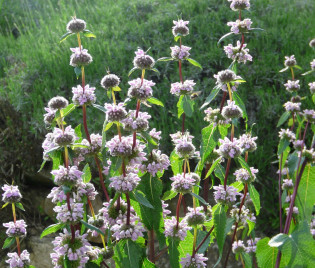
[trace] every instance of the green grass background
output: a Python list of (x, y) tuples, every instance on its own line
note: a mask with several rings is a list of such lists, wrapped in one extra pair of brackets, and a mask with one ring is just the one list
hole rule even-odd
[[(197, 90), (203, 91), (195, 106), (200, 107), (214, 85), (213, 75), (229, 66), (230, 62), (224, 54), (222, 45), (217, 47), (217, 40), (230, 30), (226, 22), (236, 20), (238, 14), (230, 10), (228, 1), (223, 0), (173, 0), (167, 1), (141, 0), (46, 0), (24, 0), (6, 1), (0, 0), (0, 33), (0, 97), (14, 106), (15, 110), (19, 112), (26, 132), (41, 138), (46, 132), (43, 123), (43, 108), (52, 96), (61, 95), (71, 100), (71, 87), (78, 84), (73, 69), (69, 64), (70, 48), (77, 46), (77, 40), (72, 36), (60, 45), (58, 40), (66, 31), (66, 24), (74, 14), (87, 21), (87, 28), (95, 33), (97, 38), (93, 40), (83, 39), (83, 45), (93, 56), (93, 62), (86, 70), (87, 82), (97, 88), (98, 105), (106, 102), (106, 94), (99, 84), (107, 69), (121, 77), (122, 99), (126, 96), (128, 85), (128, 72), (132, 67), (134, 52), (138, 46), (146, 50), (151, 47), (150, 53), (155, 59), (171, 55), (169, 47), (175, 44), (171, 31), (172, 21), (182, 14), (183, 19), (189, 20), (190, 35), (183, 40), (184, 44), (192, 47), (191, 56), (203, 66), (202, 70), (184, 63), (184, 78), (195, 80)], [(259, 32), (246, 35), (246, 42), (254, 61), (238, 68), (239, 74), (248, 82), (239, 87), (239, 92), (246, 105), (254, 133), (259, 136), (257, 151), (249, 156), (249, 164), (260, 169), (259, 178), (256, 184), (261, 194), (262, 202), (262, 212), (257, 223), (266, 234), (278, 227), (276, 203), (277, 197), (277, 184), (276, 167), (270, 163), (276, 160), (276, 147), (278, 142), (276, 125), (278, 119), (284, 110), (282, 104), (290, 98), (282, 85), (290, 73), (277, 73), (283, 66), (284, 55), (295, 54), (299, 65), (306, 70), (315, 53), (308, 45), (309, 41), (315, 37), (315, 18), (314, 14), (315, 2), (311, 0), (298, 0), (294, 1), (280, 0), (251, 0), (251, 10), (243, 12), (243, 18), (248, 17), (252, 19), (254, 27), (264, 28), (266, 32)], [(152, 117), (151, 126), (163, 131), (165, 141), (162, 145), (162, 150), (169, 153), (172, 149), (168, 136), (179, 129), (181, 122), (176, 117), (177, 110), (176, 106), (177, 98), (169, 93), (170, 83), (178, 81), (178, 66), (172, 62), (162, 62), (155, 65), (161, 74), (152, 73), (148, 74), (157, 84), (153, 95), (165, 103), (165, 110), (154, 106), (150, 111)], [(186, 126), (196, 136), (195, 145), (199, 144), (201, 129), (206, 125), (203, 119), (203, 113), (197, 109), (193, 118), (188, 118)], [(104, 116), (91, 108), (88, 112), (88, 118), (92, 119), (89, 124), (93, 130), (100, 132)], [(301, 96), (309, 95), (307, 83), (314, 79), (312, 75), (301, 79)], [(81, 113), (77, 113), (70, 121), (74, 126), (81, 121)], [(218, 107), (220, 100), (218, 96), (212, 107)], [(311, 102), (308, 98), (304, 107), (311, 107)], [(234, 37), (226, 40), (225, 44), (231, 43)], [(37, 159), (40, 166), (41, 159)]]

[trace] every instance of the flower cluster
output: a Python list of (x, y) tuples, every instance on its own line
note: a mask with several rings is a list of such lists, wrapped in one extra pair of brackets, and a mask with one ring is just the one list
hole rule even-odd
[(173, 20), (174, 27), (173, 25), (172, 30), (172, 32), (174, 36), (185, 36), (189, 34), (189, 28), (187, 26), (189, 23), (189, 21), (179, 20), (177, 21)]
[(133, 191), (138, 184), (141, 179), (139, 178), (137, 174), (133, 173), (129, 173), (125, 175), (127, 176), (122, 175), (110, 178), (111, 183), (110, 183), (109, 187), (114, 188), (116, 191), (121, 192), (129, 192)]
[(129, 111), (128, 115), (122, 122), (125, 130), (139, 132), (147, 130), (149, 127), (149, 123), (148, 121), (151, 117), (148, 113), (144, 112), (138, 112), (138, 115), (137, 112), (134, 110), (130, 111)]
[(2, 195), (2, 201), (5, 203), (16, 203), (20, 201), (22, 197), (22, 196), (18, 188), (18, 186), (4, 184), (6, 185), (2, 186), (2, 190), (5, 192)]
[(155, 84), (153, 81), (144, 79), (142, 80), (139, 78), (138, 78), (128, 82), (128, 83), (130, 86), (128, 90), (128, 97), (131, 98), (135, 98), (141, 100), (145, 100), (151, 97), (152, 97), (153, 93), (152, 87), (156, 85)]
[(252, 57), (249, 53), (249, 49), (245, 47), (248, 45), (244, 44), (243, 43), (242, 47), (240, 41), (237, 41), (237, 45), (235, 47), (231, 44), (228, 44), (230, 45), (224, 47), (224, 50), (228, 58), (229, 58), (236, 61), (236, 59), (238, 63), (244, 63), (244, 64), (248, 61), (252, 61)]
[(83, 47), (78, 47), (74, 48), (70, 48), (70, 49), (72, 52), (73, 53), (70, 58), (70, 65), (74, 67), (80, 67), (88, 65), (93, 61), (92, 56), (89, 54), (87, 49), (83, 49)]
[(215, 186), (213, 187), (215, 191), (214, 192), (214, 197), (216, 202), (219, 203), (227, 204), (234, 203), (236, 200), (236, 196), (239, 195), (237, 191), (237, 189), (232, 186), (226, 186), (226, 190), (225, 187), (222, 185), (218, 185), (220, 186)]
[(251, 28), (252, 20), (247, 18), (243, 20), (239, 20), (239, 19), (234, 22), (228, 22), (227, 25), (230, 26), (231, 26), (231, 30), (229, 30), (235, 34), (244, 33), (245, 33), (251, 30)]
[(143, 162), (140, 168), (142, 172), (146, 171), (150, 173), (153, 177), (154, 176), (159, 172), (163, 173), (163, 170), (167, 170), (170, 165), (170, 162), (168, 156), (164, 154), (162, 154), (160, 150), (158, 150), (154, 149), (153, 151), (152, 149), (150, 156), (148, 156), (148, 161)]
[(185, 220), (183, 220), (177, 224), (177, 221), (175, 217), (170, 218), (172, 219), (166, 219), (164, 223), (165, 229), (165, 231), (164, 232), (166, 237), (172, 237), (177, 238), (181, 240), (183, 240), (185, 239), (187, 235), (187, 231), (191, 229)]
[(25, 236), (26, 234), (26, 228), (27, 226), (24, 220), (18, 220), (14, 222), (3, 223), (3, 226), (7, 228), (6, 234), (10, 237), (18, 237)]
[(176, 60), (186, 60), (190, 55), (189, 50), (190, 52), (191, 48), (183, 45), (179, 46), (177, 46), (171, 47), (171, 57)]
[(153, 68), (155, 64), (155, 60), (150, 56), (145, 53), (142, 49), (138, 49), (135, 53), (136, 55), (133, 61), (134, 66), (135, 68), (144, 69), (149, 69)]
[(226, 136), (224, 139), (225, 140), (219, 139), (220, 144), (218, 151), (217, 149), (217, 153), (225, 158), (234, 158), (238, 157), (241, 153), (241, 147), (240, 147), (238, 139), (234, 138), (233, 141), (229, 140)]
[(82, 105), (86, 104), (86, 105), (95, 103), (96, 99), (95, 93), (95, 87), (90, 87), (89, 85), (85, 85), (84, 89), (83, 87), (82, 89), (81, 85), (76, 86), (78, 87), (73, 87), (72, 90), (73, 95), (72, 100), (75, 105)]
[(173, 181), (172, 185), (172, 189), (176, 192), (183, 193), (181, 194), (188, 193), (192, 190), (192, 188), (195, 184), (195, 180), (192, 175), (188, 173), (187, 174), (181, 173), (183, 174), (177, 174), (169, 179)]
[(198, 268), (207, 267), (206, 263), (204, 262), (208, 260), (208, 258), (206, 257), (203, 256), (205, 255), (197, 253), (193, 256), (187, 253), (186, 256), (181, 259), (180, 264), (181, 264), (183, 268), (197, 267)]
[(170, 92), (173, 94), (178, 96), (183, 95), (191, 94), (194, 89), (195, 84), (193, 80), (186, 80), (182, 83), (176, 82), (171, 84), (171, 88)]
[(239, 169), (234, 172), (235, 177), (236, 175), (236, 180), (245, 183), (249, 183), (255, 180), (256, 178), (256, 173), (258, 173), (258, 170), (252, 167), (250, 167), (250, 172), (251, 170), (250, 174), (249, 171), (243, 168)]
[(124, 107), (124, 103), (115, 104), (105, 103), (104, 108), (105, 106), (106, 112), (106, 117), (107, 121), (112, 122), (118, 122), (126, 118), (127, 114), (127, 112)]

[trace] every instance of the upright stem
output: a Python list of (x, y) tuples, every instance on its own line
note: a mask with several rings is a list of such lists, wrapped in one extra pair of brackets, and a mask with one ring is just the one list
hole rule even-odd
[(148, 234), (149, 242), (149, 260), (153, 263), (155, 263), (155, 259), (154, 255), (155, 257), (154, 241), (154, 230), (152, 230), (154, 229), (150, 230)]
[(111, 201), (110, 200), (106, 187), (104, 181), (104, 179), (100, 163), (98, 158), (97, 155), (94, 155), (94, 159), (97, 166), (100, 180), (101, 186), (105, 195), (107, 202)]
[(221, 114), (225, 101), (226, 98), (228, 93), (225, 91), (224, 91), (222, 99), (220, 106), (220, 112)]
[(182, 194), (180, 192), (179, 196), (176, 210), (176, 218), (177, 220), (176, 229), (178, 229), (179, 223), (179, 214), (180, 206), (182, 198)]
[(182, 134), (184, 134), (185, 130), (185, 116), (186, 118), (185, 113), (183, 113), (182, 116)]
[(86, 136), (89, 143), (91, 144), (90, 134), (89, 133), (87, 123), (86, 107), (86, 106), (84, 103), (82, 107), (83, 115), (83, 124)]
[(212, 227), (204, 238), (201, 242), (197, 247), (198, 248), (196, 248), (194, 253), (198, 252), (198, 251), (200, 248), (204, 243), (210, 235), (214, 228), (214, 226), (212, 226)]
[(295, 80), (294, 73), (294, 71), (292, 67), (290, 67), (291, 72), (292, 80)]
[(227, 164), (225, 175), (224, 182), (224, 188), (226, 191), (227, 181), (227, 180), (229, 172), (231, 162), (231, 158), (229, 158)]
[(129, 194), (130, 193), (126, 192), (127, 207), (127, 226), (131, 225), (130, 224), (130, 199)]
[[(74, 243), (75, 237), (75, 229), (73, 225), (71, 224), (70, 223), (71, 235), (71, 243)], [(70, 194), (68, 191), (67, 196), (67, 206), (68, 210), (70, 213), (71, 215), (72, 211), (71, 213), (70, 198)]]
[[(12, 203), (12, 211), (13, 215), (14, 223), (16, 223), (16, 216), (15, 203)], [(18, 250), (18, 254), (20, 257), (21, 253), (20, 246), (19, 237), (16, 237), (17, 248)]]
[(279, 213), (280, 227), (280, 233), (282, 233), (282, 203), (281, 199), (282, 193), (281, 187), (282, 165), (283, 158), (283, 154), (282, 152), (280, 159), (279, 166), (279, 170), (278, 187), (279, 188), (278, 191), (279, 209)]
[[(207, 203), (208, 201), (209, 185), (210, 176), (208, 177), (204, 180), (203, 192), (204, 190), (204, 199)], [(207, 173), (211, 166), (212, 165), (208, 164), (207, 163), (206, 168), (205, 174), (207, 174)], [(207, 207), (204, 203), (203, 208), (204, 206), (204, 210), (206, 213)]]

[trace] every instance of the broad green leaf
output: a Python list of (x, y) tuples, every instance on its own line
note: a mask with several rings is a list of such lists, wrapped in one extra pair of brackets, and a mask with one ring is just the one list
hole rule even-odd
[(127, 240), (122, 240), (118, 242), (114, 248), (115, 253), (114, 256), (115, 260), (117, 260), (120, 265), (117, 267), (130, 268), (141, 267), (142, 251), (141, 247), (136, 243), (129, 239), (125, 239)]
[(170, 264), (172, 268), (180, 268), (179, 259), (179, 242), (178, 240), (171, 237), (170, 236), (167, 240), (168, 248), (169, 257), (170, 261)]
[(249, 221), (251, 220), (246, 219), (246, 221), (248, 225), (248, 231), (247, 236), (249, 236), (254, 228), (255, 228), (255, 222)]
[(93, 230), (100, 234), (104, 236), (105, 234), (98, 228), (82, 220), (80, 222), (85, 225), (88, 229)]
[(298, 65), (294, 65), (293, 67), (297, 69), (302, 70), (302, 68)]
[(217, 178), (219, 178), (222, 185), (224, 184), (225, 175), (225, 171), (222, 165), (218, 164), (216, 168), (215, 167), (215, 171), (214, 173)]
[(98, 268), (101, 266), (91, 261), (90, 261), (85, 264), (85, 268)]
[(116, 92), (120, 92), (121, 90), (122, 89), (118, 86), (116, 86), (111, 89)]
[(230, 32), (226, 34), (221, 37), (217, 43), (218, 46), (226, 37), (227, 37), (234, 34), (233, 32)]
[(142, 268), (156, 268), (156, 265), (151, 262), (146, 258), (145, 257), (142, 263)]
[(290, 141), (286, 139), (281, 139), (279, 144), (278, 147), (278, 155), (281, 155), (286, 149), (290, 144)]
[(142, 192), (138, 190), (137, 190), (133, 193), (136, 200), (143, 205), (149, 208), (155, 209), (154, 208), (150, 203), (145, 196), (146, 195)]
[(75, 33), (69, 32), (68, 32), (63, 35), (62, 36), (60, 39), (60, 43), (61, 43), (66, 40), (69, 36), (73, 35)]
[(41, 238), (42, 238), (47, 235), (54, 233), (63, 228), (64, 228), (65, 224), (63, 223), (57, 223), (59, 224), (54, 224), (47, 227), (42, 233), (40, 237)]
[(286, 234), (280, 233), (275, 236), (271, 238), (268, 244), (268, 245), (272, 247), (276, 247), (278, 248), (282, 246), (283, 246), (283, 245), (286, 241), (288, 239), (288, 235)]
[(105, 113), (106, 113), (106, 111), (105, 107), (102, 106), (97, 104), (93, 104), (92, 106), (97, 109)]
[(178, 113), (178, 117), (179, 119), (184, 112), (183, 105), (183, 101), (184, 95), (181, 95), (179, 98), (178, 102), (177, 103)]
[(153, 104), (164, 107), (164, 104), (159, 100), (157, 98), (151, 97), (152, 98), (148, 98), (147, 101)]
[(290, 116), (292, 114), (288, 111), (285, 111), (281, 116), (277, 124), (277, 127), (279, 127), (284, 123), (285, 123)]
[(252, 262), (252, 257), (249, 253), (243, 252), (241, 254), (241, 258), (242, 258), (245, 264), (245, 268), (251, 268), (253, 267)]
[(246, 111), (246, 107), (244, 103), (240, 97), (237, 92), (233, 92), (233, 100), (234, 100), (236, 105), (238, 105), (241, 109), (243, 113), (243, 118), (247, 119), (245, 120), (248, 121), (248, 116)]
[(215, 147), (217, 143), (216, 139), (215, 138), (215, 133), (216, 127), (213, 126), (213, 124), (210, 125), (202, 129), (202, 139), (200, 153), (201, 158), (200, 163), (200, 168), (202, 169), (205, 163)]
[(179, 33), (178, 35), (174, 37), (175, 42), (177, 42), (181, 37), (181, 35)]
[(256, 215), (258, 216), (260, 212), (260, 196), (259, 194), (253, 185), (254, 184), (249, 184), (248, 187), (250, 196), (252, 200), (256, 211)]
[(191, 254), (193, 249), (193, 243), (194, 237), (193, 232), (195, 231), (191, 230), (186, 232), (188, 233), (183, 241), (180, 241), (178, 249), (180, 255), (179, 256), (180, 261), (184, 256), (185, 258), (187, 253)]
[(96, 38), (96, 35), (94, 34), (89, 30), (85, 29), (84, 31), (83, 29), (83, 34), (85, 37), (92, 38)]
[(202, 197), (192, 192), (190, 194), (194, 197), (198, 199), (199, 201), (205, 205), (209, 205)]
[(315, 196), (314, 192), (315, 186), (315, 166), (311, 166), (309, 163), (305, 168), (298, 189), (297, 197), (295, 203), (297, 206), (299, 210), (299, 217), (301, 220), (305, 220), (309, 223), (311, 221), (313, 208), (315, 201)]
[(210, 94), (206, 99), (204, 103), (201, 107), (200, 110), (204, 109), (204, 108), (210, 104), (215, 97), (216, 97), (220, 90), (220, 87), (217, 86), (213, 88)]
[[(198, 252), (199, 253), (201, 254), (205, 252), (209, 246), (211, 238), (211, 235), (210, 235), (199, 249)], [(197, 239), (197, 247), (200, 244), (207, 234), (209, 232), (198, 230)]]
[(262, 239), (257, 242), (256, 256), (259, 268), (266, 268), (275, 267), (278, 251), (278, 249), (273, 247), (270, 247), (269, 244), (270, 239), (267, 237)]
[(87, 163), (84, 168), (83, 171), (82, 179), (84, 183), (86, 183), (90, 182), (90, 181), (92, 177), (90, 169), (89, 164)]
[(174, 59), (170, 57), (161, 57), (163, 58), (159, 58), (157, 61), (157, 62), (160, 61), (171, 61)]
[(78, 138), (77, 142), (81, 143), (80, 142), (82, 141), (82, 137), (81, 124), (80, 124), (76, 127), (75, 128), (75, 133)]
[(209, 177), (215, 169), (217, 165), (221, 162), (222, 158), (223, 157), (220, 157), (216, 159), (212, 164), (205, 177), (205, 179)]
[(196, 61), (196, 60), (189, 58), (187, 58), (187, 61), (193, 65), (202, 69), (202, 68), (201, 64)]
[(178, 193), (172, 190), (168, 190), (170, 191), (166, 191), (163, 195), (162, 200), (168, 200), (172, 199), (177, 196)]
[(108, 131), (112, 126), (114, 123), (112, 122), (108, 122), (105, 127), (104, 132)]
[(252, 176), (252, 173), (250, 168), (246, 161), (241, 157), (240, 155), (237, 159), (239, 163), (242, 167), (242, 168), (246, 169), (251, 176)]
[(82, 71), (80, 67), (74, 67), (74, 71), (76, 75), (76, 78), (79, 79), (79, 75), (80, 76)]
[[(53, 162), (53, 165), (52, 170), (58, 169), (59, 167), (63, 162), (63, 157), (62, 152), (58, 151), (54, 151), (50, 153), (49, 154), (49, 155)], [(54, 175), (52, 176), (53, 178), (54, 180)]]
[(148, 133), (144, 131), (142, 132), (141, 133), (141, 134), (146, 141), (151, 144), (155, 146), (156, 146), (158, 145), (155, 139), (153, 139), (151, 135)]
[(176, 154), (175, 150), (173, 150), (170, 156), (170, 161), (172, 170), (174, 175), (179, 174), (177, 173), (182, 173), (183, 160)]
[(241, 192), (244, 188), (244, 184), (242, 182), (238, 181), (235, 182), (230, 185), (231, 186), (237, 189), (237, 192)]
[(226, 221), (226, 214), (224, 206), (222, 206), (221, 203), (214, 213), (214, 231), (217, 242), (219, 249), (220, 255), (222, 254), (223, 248), (225, 241), (226, 233), (225, 235)]
[(186, 96), (184, 96), (182, 103), (182, 105), (184, 112), (188, 117), (192, 117), (194, 110), (194, 101), (193, 101), (189, 98)]
[(15, 241), (15, 237), (9, 237), (5, 239), (2, 249), (4, 249), (8, 248), (13, 245)]
[(24, 207), (23, 207), (22, 203), (15, 203), (16, 207), (23, 211), (25, 211)]

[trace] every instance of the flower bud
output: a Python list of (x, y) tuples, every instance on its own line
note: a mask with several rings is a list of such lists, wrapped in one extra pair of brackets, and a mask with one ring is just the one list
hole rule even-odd
[(222, 114), (226, 119), (230, 119), (239, 118), (242, 116), (242, 111), (239, 106), (235, 105), (235, 102), (233, 101), (228, 100), (228, 105), (222, 108)]
[(80, 67), (88, 65), (93, 61), (92, 56), (89, 54), (87, 49), (83, 49), (83, 47), (81, 47), (81, 49), (77, 47), (78, 48), (70, 48), (70, 49), (73, 53), (70, 58), (70, 65), (74, 67)]
[(189, 28), (185, 25), (189, 24), (189, 21), (177, 20), (179, 21), (173, 21), (173, 22), (175, 26), (172, 27), (172, 31), (174, 36), (181, 35), (181, 36), (185, 36), (189, 34)]
[(60, 96), (55, 96), (57, 97), (53, 97), (48, 103), (48, 107), (51, 109), (58, 110), (58, 109), (62, 109), (68, 106), (68, 102), (65, 98)]
[(311, 40), (309, 44), (310, 47), (314, 48), (315, 46), (315, 38)]
[(107, 74), (109, 75), (105, 75), (102, 79), (101, 82), (101, 86), (106, 89), (110, 89), (115, 87), (119, 85), (120, 81), (120, 79), (117, 75), (113, 74)]
[(73, 33), (78, 33), (84, 30), (85, 30), (86, 26), (86, 22), (85, 21), (81, 19), (73, 18), (72, 20), (68, 22), (67, 27), (67, 31)]
[(288, 67), (292, 67), (296, 65), (297, 63), (294, 55), (290, 55), (292, 56), (285, 56), (285, 60), (284, 65)]
[(235, 73), (231, 70), (228, 69), (221, 71), (216, 75), (213, 76), (217, 79), (217, 84), (226, 84), (231, 82), (237, 79), (237, 77)]
[(141, 69), (150, 69), (154, 67), (155, 63), (154, 59), (150, 56), (145, 54), (145, 53), (143, 50), (139, 49), (135, 52), (136, 56), (133, 61), (134, 67)]

